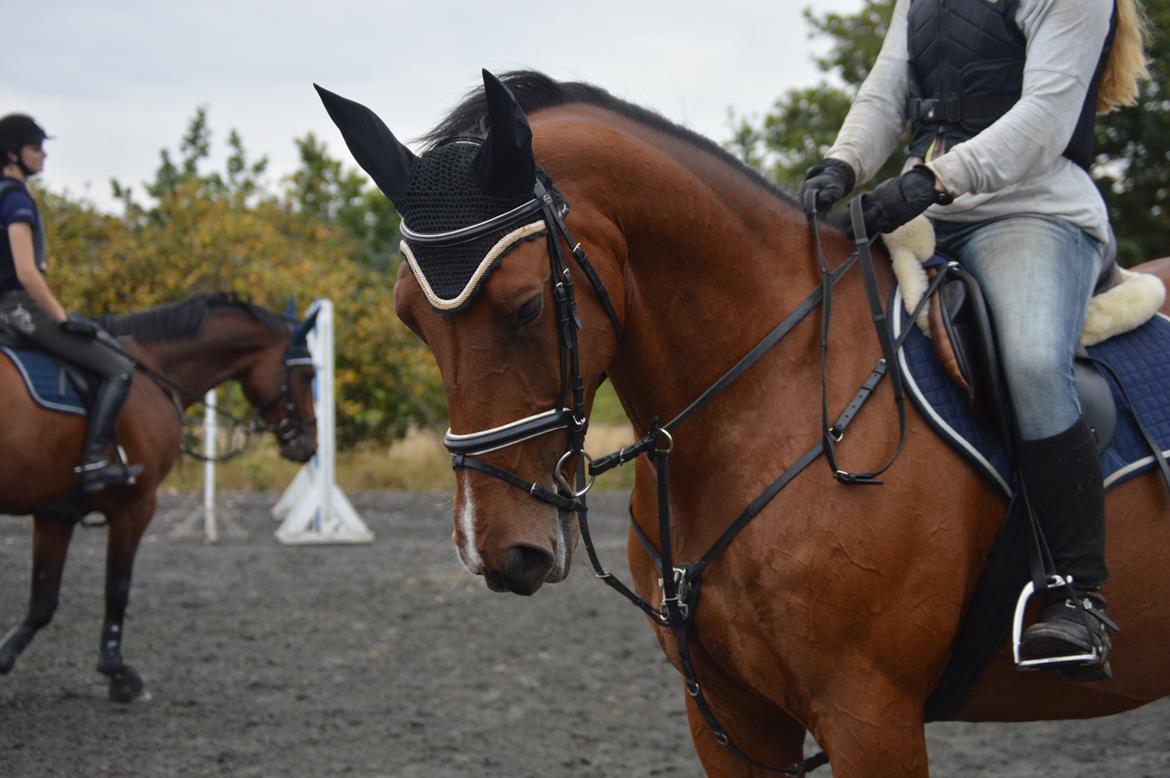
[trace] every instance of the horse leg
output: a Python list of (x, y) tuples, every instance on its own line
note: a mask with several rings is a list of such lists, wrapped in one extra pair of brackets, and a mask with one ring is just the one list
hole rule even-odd
[(68, 548), (75, 525), (74, 520), (45, 516), (34, 516), (34, 523), (32, 578), (29, 608), (24, 622), (10, 630), (0, 641), (0, 674), (7, 674), (38, 631), (49, 623), (58, 606), (61, 579)]
[(715, 718), (716, 723), (730, 741), (750, 762), (719, 741), (701, 711), (694, 696), (685, 693), (686, 710), (693, 743), (697, 754), (707, 774), (711, 776), (775, 776), (777, 772), (761, 769), (753, 764), (785, 770), (798, 764), (803, 758), (802, 750), (806, 732), (805, 727), (766, 698), (742, 686), (727, 675), (699, 641), (691, 641), (691, 652), (703, 695)]
[(860, 670), (841, 668), (842, 686), (829, 690), (817, 703), (811, 728), (815, 737), (829, 756), (834, 778), (927, 778), (929, 772), (921, 698), (916, 698), (882, 678), (878, 669), (869, 667)]
[(109, 678), (109, 698), (116, 702), (146, 701), (151, 698), (140, 676), (132, 667), (124, 662), (121, 655), (124, 616), (128, 601), (135, 555), (144, 531), (154, 512), (155, 500), (153, 491), (130, 504), (108, 514), (107, 566), (105, 600), (105, 615), (101, 630), (100, 651), (96, 670)]
[[(739, 716), (725, 718), (722, 709), (716, 709), (717, 721), (725, 730), (734, 744), (743, 754), (759, 764), (774, 768), (788, 768), (802, 761), (802, 747), (806, 732), (805, 728), (793, 719), (771, 707), (764, 709), (757, 707), (744, 709), (736, 707)], [(708, 776), (744, 778), (759, 776), (776, 776), (777, 772), (759, 769), (716, 740), (715, 735), (707, 724), (693, 697), (688, 694), (686, 698), (686, 710), (695, 749), (701, 763)]]

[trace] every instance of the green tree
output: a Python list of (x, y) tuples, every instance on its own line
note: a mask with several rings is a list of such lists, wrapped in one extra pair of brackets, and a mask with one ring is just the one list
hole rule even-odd
[[(819, 70), (839, 82), (841, 86), (824, 79), (815, 86), (790, 89), (776, 100), (771, 111), (758, 121), (732, 115), (733, 136), (726, 146), (737, 156), (783, 187), (796, 189), (808, 169), (821, 159), (831, 146), (856, 93), (875, 61), (890, 20), (895, 0), (865, 0), (862, 9), (854, 14), (828, 13), (818, 17), (809, 7), (802, 14), (812, 29), (811, 37), (821, 36), (830, 38), (830, 48), (825, 55), (814, 60)], [(898, 172), (902, 161), (895, 154), (876, 175), (874, 183)]]
[(343, 228), (357, 240), (357, 252), (350, 258), (379, 272), (390, 273), (397, 269), (400, 219), (391, 202), (367, 182), (369, 178), (356, 170), (343, 168), (341, 161), (329, 156), (325, 144), (309, 132), (305, 137), (294, 140), (300, 156), (300, 166), (291, 176), (286, 198), (290, 206), (299, 211)]
[(1146, 0), (1145, 5), (1155, 35), (1148, 48), (1152, 80), (1144, 85), (1137, 105), (1099, 117), (1097, 124), (1097, 162), (1093, 175), (1106, 201), (1118, 240), (1120, 261), (1126, 266), (1170, 254), (1170, 126), (1170, 36), (1165, 35), (1170, 26), (1170, 0)]
[(250, 161), (241, 138), (233, 131), (228, 138), (229, 155), (223, 171), (207, 169), (213, 143), (205, 111), (200, 109), (192, 120), (175, 156), (163, 149), (154, 180), (144, 184), (145, 202), (136, 201), (129, 188), (114, 181), (114, 192), (125, 208), (121, 217), (102, 213), (90, 205), (53, 192), (40, 195), (54, 264), (70, 271), (55, 276), (54, 286), (66, 307), (93, 315), (126, 313), (206, 291), (235, 291), (277, 312), (291, 295), (305, 303), (316, 296), (332, 298), (336, 312), (336, 400), (339, 444), (347, 446), (362, 440), (386, 443), (412, 426), (435, 424), (446, 417), (436, 366), (426, 349), (394, 316), (390, 279), (373, 258), (389, 249), (399, 221), (391, 205), (357, 172), (343, 170), (311, 136), (301, 143), (303, 169), (282, 182), (283, 191), (267, 189), (262, 179), (267, 160)]

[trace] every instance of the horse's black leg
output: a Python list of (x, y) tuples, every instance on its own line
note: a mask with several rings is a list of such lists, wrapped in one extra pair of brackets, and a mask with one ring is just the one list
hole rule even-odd
[(144, 683), (136, 671), (123, 661), (121, 654), (124, 619), (132, 577), (134, 559), (141, 537), (154, 511), (155, 500), (152, 494), (126, 508), (109, 514), (105, 608), (97, 670), (109, 678), (109, 698), (117, 703), (151, 699)]
[(73, 520), (37, 515), (34, 519), (33, 556), (30, 603), (24, 622), (10, 630), (0, 641), (0, 674), (7, 674), (12, 668), (17, 658), (31, 641), (38, 631), (49, 623), (58, 605), (60, 584), (68, 547), (72, 536), (74, 525)]

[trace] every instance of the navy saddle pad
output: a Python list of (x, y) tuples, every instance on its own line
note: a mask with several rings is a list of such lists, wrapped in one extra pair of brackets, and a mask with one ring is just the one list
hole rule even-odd
[[(908, 327), (912, 329), (898, 358), (907, 392), (928, 423), (1006, 496), (1013, 494), (1015, 477), (1008, 467), (1006, 454), (997, 437), (975, 417), (964, 393), (944, 372), (930, 340), (910, 322), (903, 306), (899, 289), (892, 304), (900, 315), (890, 315), (896, 335)], [(1157, 443), (1164, 457), (1170, 454), (1170, 318), (1159, 314), (1137, 329), (1088, 348), (1089, 355), (1107, 364), (1116, 372), (1134, 405), (1134, 410)], [(1153, 454), (1142, 438), (1112, 378), (1106, 375), (1117, 403), (1117, 429), (1109, 446), (1100, 458), (1107, 489), (1154, 467)]]
[(57, 360), (40, 351), (12, 348), (0, 345), (0, 351), (11, 360), (21, 374), (32, 397), (39, 406), (49, 410), (84, 416), (86, 415), (86, 409), (79, 392), (73, 380)]

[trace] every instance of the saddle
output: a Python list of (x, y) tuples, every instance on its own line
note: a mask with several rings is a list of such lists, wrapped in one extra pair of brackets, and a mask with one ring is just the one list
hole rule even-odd
[[(916, 231), (886, 241), (899, 283), (890, 309), (896, 335), (908, 326), (899, 360), (909, 395), (929, 425), (1009, 501), (1007, 511), (955, 639), (953, 653), (924, 710), (927, 721), (950, 720), (997, 651), (1014, 636), (1022, 591), (1029, 592), (1027, 501), (1014, 499), (1013, 423), (1005, 381), (995, 345), (994, 328), (978, 284), (955, 263), (934, 255), (933, 231), (924, 219)], [(1165, 398), (1170, 395), (1170, 361), (1165, 344), (1170, 341), (1170, 318), (1154, 315), (1165, 299), (1165, 289), (1156, 277), (1115, 269), (1111, 264), (1101, 280), (1119, 278), (1119, 285), (1110, 290), (1102, 283), (1090, 304), (1077, 367), (1078, 392), (1101, 447), (1109, 443), (1100, 460), (1107, 490), (1158, 466), (1170, 485), (1170, 473), (1160, 452), (1170, 450), (1170, 417)], [(908, 315), (927, 286), (927, 270), (943, 274), (934, 300), (930, 300), (931, 320), (912, 321)], [(1119, 415), (1115, 403), (1127, 407)], [(1110, 378), (1102, 378), (1097, 366)]]
[[(1008, 447), (1012, 448), (1014, 424), (1005, 381), (994, 335), (994, 326), (978, 283), (955, 262), (949, 262), (931, 272), (944, 275), (931, 302), (929, 314), (930, 335), (945, 371), (965, 393), (975, 413)], [(1117, 426), (1117, 408), (1109, 384), (1085, 349), (1079, 348), (1075, 365), (1075, 381), (1083, 412), (1097, 439), (1098, 455), (1106, 450)], [(1108, 291), (1117, 276), (1114, 250), (1099, 278), (1093, 295)]]

